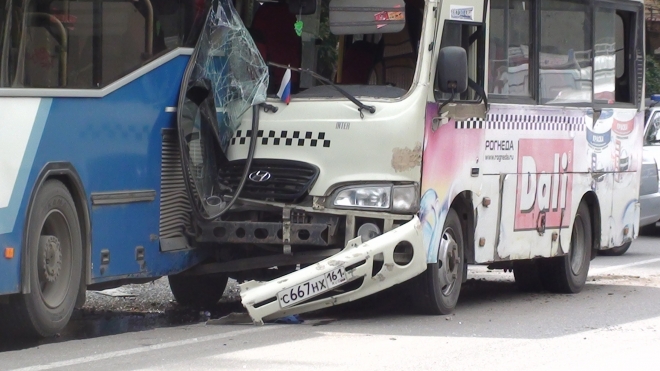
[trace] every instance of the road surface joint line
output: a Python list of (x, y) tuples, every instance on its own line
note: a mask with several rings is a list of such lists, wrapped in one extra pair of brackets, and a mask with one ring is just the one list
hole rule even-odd
[(35, 371), (48, 370), (104, 360), (148, 352), (206, 342), (232, 337), (249, 334), (256, 332), (276, 329), (282, 326), (266, 326), (236, 331), (220, 334), (204, 336), (152, 345), (139, 348), (116, 351), (90, 356), (82, 357), (64, 361), (60, 361), (47, 364), (31, 366), (9, 370), (10, 371)]
[(655, 258), (653, 259), (645, 260), (632, 263), (629, 263), (625, 264), (606, 267), (593, 269), (588, 273), (593, 274), (598, 274), (607, 272), (626, 268), (641, 265), (651, 264), (653, 263), (660, 262), (660, 258)]

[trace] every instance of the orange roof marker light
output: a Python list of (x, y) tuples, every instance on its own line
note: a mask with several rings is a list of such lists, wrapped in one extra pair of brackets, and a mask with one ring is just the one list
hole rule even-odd
[(4, 257), (7, 259), (13, 259), (14, 257), (14, 248), (10, 247), (6, 247), (4, 253)]

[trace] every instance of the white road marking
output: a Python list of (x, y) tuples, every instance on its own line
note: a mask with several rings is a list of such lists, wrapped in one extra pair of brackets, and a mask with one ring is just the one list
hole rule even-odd
[(627, 268), (635, 266), (650, 264), (660, 262), (660, 258), (656, 258), (652, 259), (644, 260), (641, 261), (630, 263), (618, 265), (599, 268), (591, 269), (589, 273), (590, 275), (603, 273), (616, 270)]
[(245, 330), (234, 331), (225, 333), (188, 339), (169, 342), (138, 348), (129, 349), (105, 353), (96, 355), (77, 358), (69, 360), (56, 362), (40, 365), (30, 366), (22, 368), (10, 370), (11, 371), (36, 371), (47, 370), (78, 365), (93, 362), (143, 353), (158, 350), (178, 347), (205, 342), (213, 341), (226, 338), (249, 334), (261, 331), (272, 330), (281, 326), (266, 326), (264, 327), (256, 327)]

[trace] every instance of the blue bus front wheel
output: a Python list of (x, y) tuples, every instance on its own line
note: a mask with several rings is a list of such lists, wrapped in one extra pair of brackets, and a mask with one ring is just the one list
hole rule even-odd
[(34, 199), (29, 213), (25, 247), (29, 253), (22, 256), (28, 260), (25, 279), (30, 280), (30, 292), (11, 296), (8, 304), (0, 309), (1, 326), (6, 334), (26, 338), (55, 336), (66, 326), (72, 314), (80, 289), (82, 273), (82, 234), (78, 216), (73, 198), (64, 184), (57, 180), (47, 180), (40, 189)]

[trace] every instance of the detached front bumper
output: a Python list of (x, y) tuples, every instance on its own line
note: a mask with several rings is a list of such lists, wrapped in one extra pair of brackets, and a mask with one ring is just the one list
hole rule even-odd
[[(426, 249), (423, 244), (421, 223), (417, 216), (410, 221), (382, 235), (363, 243), (359, 237), (350, 241), (341, 252), (315, 264), (290, 274), (268, 282), (250, 281), (240, 285), (242, 302), (255, 324), (263, 324), (264, 320), (270, 320), (294, 314), (312, 311), (352, 301), (370, 295), (406, 281), (422, 273), (427, 267)], [(286, 290), (297, 289), (299, 285), (335, 272), (341, 266), (345, 268), (346, 278), (344, 282), (305, 300), (283, 308), (277, 294)]]

